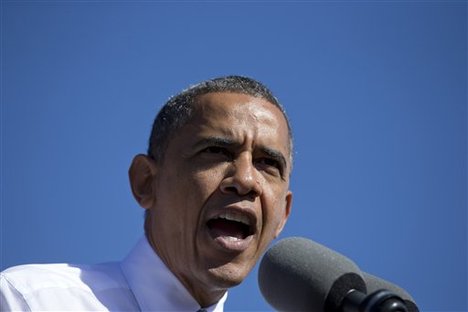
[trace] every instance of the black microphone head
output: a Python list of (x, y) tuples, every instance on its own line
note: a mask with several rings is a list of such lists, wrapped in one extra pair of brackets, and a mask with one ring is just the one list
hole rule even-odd
[(410, 312), (420, 312), (414, 300), (409, 293), (408, 294), (405, 290), (390, 282), (365, 272), (362, 272), (362, 275), (366, 283), (367, 289), (369, 294), (382, 289), (388, 290), (403, 299), (409, 311)]
[(258, 277), (260, 290), (267, 302), (278, 311), (337, 311), (343, 299), (349, 291), (353, 289), (366, 293), (366, 285), (356, 264), (349, 259), (320, 244), (304, 238), (292, 237), (280, 241), (267, 251), (260, 264)]

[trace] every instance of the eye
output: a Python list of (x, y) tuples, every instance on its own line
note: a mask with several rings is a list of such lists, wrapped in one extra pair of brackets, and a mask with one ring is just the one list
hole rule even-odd
[(282, 173), (282, 167), (280, 163), (280, 162), (275, 159), (265, 157), (267, 158), (260, 158), (256, 160), (256, 165), (260, 170), (264, 170), (275, 175), (281, 175)]
[(231, 158), (231, 154), (226, 148), (217, 146), (211, 146), (207, 147), (202, 150), (201, 151), (202, 154), (214, 156), (219, 156), (229, 158)]
[(209, 146), (202, 150), (203, 153), (218, 154), (226, 154), (227, 151), (224, 148), (216, 146)]

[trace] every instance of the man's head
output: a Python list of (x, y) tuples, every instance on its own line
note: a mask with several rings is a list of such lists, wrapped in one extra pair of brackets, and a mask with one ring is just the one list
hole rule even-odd
[(280, 109), (287, 123), (291, 155), (288, 156), (292, 158), (292, 133), (288, 118), (282, 106), (267, 87), (257, 81), (247, 77), (237, 76), (228, 76), (205, 81), (195, 85), (170, 98), (157, 115), (153, 124), (148, 146), (147, 154), (157, 162), (161, 161), (163, 157), (169, 140), (185, 123), (191, 119), (194, 111), (194, 105), (199, 96), (209, 93), (219, 93), (223, 92), (230, 93), (238, 93), (250, 95), (254, 97), (261, 98), (271, 103)]
[(145, 225), (146, 234), (153, 248), (169, 268), (202, 306), (208, 306), (220, 298), (228, 288), (241, 282), (254, 265), (269, 244), (281, 231), (290, 212), (292, 196), (289, 187), (292, 148), (290, 130), (286, 117), (278, 102), (264, 86), (250, 79), (241, 77), (225, 77), (205, 82), (183, 92), (169, 101), (156, 118), (150, 141), (149, 156), (141, 155), (136, 156), (130, 169), (130, 178), (134, 195), (141, 206), (147, 210)]

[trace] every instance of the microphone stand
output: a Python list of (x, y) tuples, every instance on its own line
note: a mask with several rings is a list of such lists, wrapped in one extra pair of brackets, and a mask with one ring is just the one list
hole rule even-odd
[(339, 311), (346, 312), (410, 312), (402, 299), (390, 291), (382, 289), (374, 292), (368, 295), (362, 292), (353, 289), (346, 295), (341, 304)]

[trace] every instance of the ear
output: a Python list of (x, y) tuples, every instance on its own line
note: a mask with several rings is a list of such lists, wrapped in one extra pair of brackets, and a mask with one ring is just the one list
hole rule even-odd
[(288, 191), (285, 198), (285, 204), (283, 214), (283, 218), (279, 224), (276, 231), (274, 239), (275, 238), (281, 233), (281, 232), (284, 227), (289, 216), (291, 211), (292, 201), (292, 192), (290, 191)]
[(129, 169), (129, 178), (132, 192), (134, 197), (141, 207), (145, 209), (149, 209), (154, 205), (155, 199), (153, 195), (153, 188), (154, 178), (157, 171), (155, 161), (148, 157), (148, 156), (141, 154), (135, 156)]

